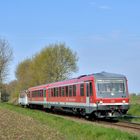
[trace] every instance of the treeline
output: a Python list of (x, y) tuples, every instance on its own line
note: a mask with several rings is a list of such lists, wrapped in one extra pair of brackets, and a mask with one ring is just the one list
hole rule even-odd
[(17, 98), (20, 91), (27, 89), (32, 86), (33, 86), (50, 83), (53, 82), (67, 79), (71, 77), (72, 73), (76, 72), (78, 69), (77, 63), (78, 59), (77, 54), (64, 44), (62, 43), (58, 44), (51, 44), (47, 46), (38, 53), (32, 57), (26, 59), (20, 63), (18, 65), (16, 69), (15, 76), (16, 74), (16, 80), (12, 81), (8, 86), (8, 94), (9, 92), (11, 96), (11, 100), (15, 99)]
[(9, 44), (7, 40), (0, 38), (0, 102), (1, 100), (3, 101), (7, 101), (9, 96), (9, 93), (7, 91), (7, 84), (4, 84), (5, 81), (8, 75), (9, 65), (9, 64), (11, 61), (13, 57), (13, 54), (12, 49), (11, 49)]

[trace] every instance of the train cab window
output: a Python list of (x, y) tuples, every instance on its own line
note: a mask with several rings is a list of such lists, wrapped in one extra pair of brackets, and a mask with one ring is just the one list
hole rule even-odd
[(68, 98), (68, 86), (66, 86), (66, 95)]
[(76, 96), (76, 85), (73, 85), (73, 96)]
[(80, 95), (83, 96), (84, 96), (84, 84), (80, 84)]
[(72, 94), (72, 86), (69, 86), (69, 95), (71, 98)]
[(91, 81), (89, 85), (90, 87), (90, 96), (93, 96), (93, 90), (92, 83)]

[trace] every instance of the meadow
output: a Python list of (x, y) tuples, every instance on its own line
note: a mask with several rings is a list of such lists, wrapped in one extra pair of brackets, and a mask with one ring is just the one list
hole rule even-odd
[(94, 140), (140, 140), (140, 136), (130, 133), (124, 132), (120, 130), (112, 128), (105, 128), (105, 127), (92, 124), (88, 124), (77, 122), (71, 120), (67, 120), (58, 116), (55, 116), (51, 114), (41, 111), (37, 110), (33, 110), (26, 108), (22, 108), (18, 106), (12, 105), (10, 104), (0, 103), (0, 125), (1, 129), (0, 134), (0, 139), (3, 140), (3, 139), (10, 140), (15, 140), (13, 139), (20, 140), (28, 139), (33, 140), (47, 140), (51, 139), (58, 140)]
[[(140, 117), (140, 95), (130, 95), (130, 108), (127, 113), (129, 115), (135, 116), (139, 116)], [(133, 118), (134, 119), (130, 119), (130, 121), (135, 122), (140, 122), (140, 118)]]

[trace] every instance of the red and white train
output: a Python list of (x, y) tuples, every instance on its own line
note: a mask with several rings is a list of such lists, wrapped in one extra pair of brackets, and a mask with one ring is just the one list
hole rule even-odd
[(23, 105), (27, 105), (30, 107), (42, 106), (43, 108), (52, 109), (60, 109), (66, 111), (70, 111), (74, 113), (78, 113), (85, 116), (89, 116), (101, 118), (102, 117), (117, 117), (123, 115), (125, 115), (129, 108), (129, 96), (128, 91), (127, 80), (125, 76), (124, 75), (101, 72), (102, 73), (97, 73), (89, 75), (83, 75), (77, 78), (72, 79), (53, 83), (42, 85), (37, 86), (29, 88), (28, 90), (24, 92), (25, 96), (21, 96), (26, 100), (19, 98), (19, 104)]

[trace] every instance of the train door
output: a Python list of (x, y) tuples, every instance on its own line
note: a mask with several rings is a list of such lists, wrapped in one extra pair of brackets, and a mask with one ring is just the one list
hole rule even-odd
[(46, 89), (44, 87), (43, 92), (44, 102), (46, 102)]
[(89, 106), (90, 106), (90, 83), (88, 82), (86, 82), (86, 105)]

